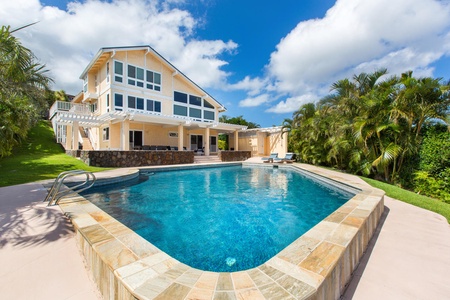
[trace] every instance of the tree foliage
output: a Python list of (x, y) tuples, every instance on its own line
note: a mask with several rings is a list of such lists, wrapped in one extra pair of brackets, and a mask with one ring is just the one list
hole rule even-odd
[(48, 104), (46, 100), (46, 92), (51, 79), (45, 75), (46, 71), (45, 66), (36, 62), (36, 58), (31, 51), (23, 46), (18, 39), (13, 36), (9, 26), (2, 26), (0, 30), (0, 136), (0, 157), (6, 156), (10, 154), (13, 147), (21, 142), (27, 135), (29, 128), (48, 110)]
[(284, 120), (283, 126), (289, 133), (289, 148), (298, 153), (301, 160), (308, 163), (334, 167), (354, 173), (373, 177), (389, 182), (404, 185), (411, 182), (413, 169), (422, 142), (424, 126), (439, 119), (446, 123), (450, 102), (448, 86), (442, 84), (440, 79), (412, 77), (412, 71), (401, 75), (388, 77), (386, 68), (370, 74), (363, 73), (354, 76), (352, 80), (346, 79), (340, 80), (332, 84), (330, 94), (315, 104), (311, 103), (304, 104), (293, 114), (293, 118)]

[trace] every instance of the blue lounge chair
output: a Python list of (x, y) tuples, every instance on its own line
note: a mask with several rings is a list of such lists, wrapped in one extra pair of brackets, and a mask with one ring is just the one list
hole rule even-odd
[(276, 163), (282, 163), (284, 162), (289, 163), (293, 163), (295, 160), (295, 154), (293, 153), (286, 153), (285, 157), (283, 158), (278, 158), (278, 157), (273, 159), (273, 162)]
[(263, 157), (262, 160), (264, 163), (273, 162), (275, 158), (279, 157), (278, 156), (278, 153), (271, 153), (269, 157)]

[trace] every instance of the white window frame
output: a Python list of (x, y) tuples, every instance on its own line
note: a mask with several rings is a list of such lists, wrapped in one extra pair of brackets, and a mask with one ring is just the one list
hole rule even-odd
[[(123, 82), (125, 70), (124, 65), (126, 65), (122, 62), (117, 60), (114, 60), (114, 81), (120, 83), (125, 83)], [(122, 64), (122, 74), (120, 74), (116, 73), (116, 63), (118, 63)], [(115, 78), (120, 78), (121, 81), (119, 81)]]
[[(175, 101), (175, 96), (173, 96), (173, 115), (180, 116), (188, 117), (193, 119), (196, 120), (204, 122), (213, 122), (215, 121), (217, 116), (216, 111), (213, 107), (213, 109), (205, 106), (205, 100), (201, 97), (184, 92), (180, 91), (174, 91), (174, 95), (176, 93), (175, 92), (187, 95), (187, 103)], [(187, 111), (187, 116), (175, 114), (175, 106), (186, 107)], [(201, 106), (193, 104), (190, 103), (190, 98), (191, 96), (200, 98), (201, 100)], [(191, 109), (195, 109), (200, 110), (200, 118), (193, 116), (190, 115), (190, 111)], [(212, 112), (214, 115), (214, 119), (208, 119), (204, 117), (204, 113), (205, 111)]]

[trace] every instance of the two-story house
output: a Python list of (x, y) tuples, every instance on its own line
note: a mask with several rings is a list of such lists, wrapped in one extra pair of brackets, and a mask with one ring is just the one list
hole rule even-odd
[(149, 46), (134, 46), (132, 47), (113, 47), (101, 48), (80, 76), (83, 81), (83, 91), (70, 102), (56, 102), (52, 107), (50, 115), (58, 141), (67, 149), (79, 149), (80, 143), (90, 143), (94, 150), (156, 150), (164, 149), (179, 150), (194, 150), (203, 149), (206, 156), (218, 151), (218, 134), (227, 133), (230, 137), (231, 147), (238, 151), (238, 132), (246, 127), (218, 122), (220, 113), (226, 111), (225, 107)]

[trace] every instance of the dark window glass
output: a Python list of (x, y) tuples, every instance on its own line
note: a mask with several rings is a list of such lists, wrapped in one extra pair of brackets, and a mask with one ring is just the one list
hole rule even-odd
[(210, 108), (214, 108), (214, 106), (210, 104), (210, 103), (205, 100), (204, 101), (204, 107)]
[(114, 70), (115, 74), (122, 75), (123, 75), (123, 63), (119, 62), (120, 61), (115, 61), (114, 64)]
[(154, 90), (156, 91), (160, 91), (161, 90), (160, 86), (154, 86)]
[(123, 105), (123, 95), (119, 94), (115, 94), (114, 104), (117, 108), (118, 105), (118, 107), (122, 107)]
[(174, 94), (174, 101), (183, 103), (187, 103), (187, 94), (182, 93), (178, 92), (175, 91)]
[(122, 77), (116, 76), (115, 77), (115, 81), (118, 82), (123, 82), (122, 79)]
[(154, 73), (154, 78), (153, 82), (156, 84), (160, 85), (161, 83), (161, 74), (157, 73)]
[(157, 112), (161, 112), (161, 102), (155, 101), (154, 104), (154, 111)]
[(134, 66), (128, 65), (128, 77), (135, 78), (136, 78), (136, 68)]
[(145, 86), (144, 85), (143, 82), (141, 82), (137, 81), (136, 84), (136, 86), (141, 87)]
[(136, 108), (136, 98), (131, 96), (128, 96), (128, 108)]
[(128, 80), (128, 84), (133, 85), (135, 85), (135, 80), (129, 79)]
[(214, 112), (208, 111), (205, 110), (204, 113), (204, 119), (210, 120), (214, 120), (215, 114)]
[(141, 68), (137, 68), (137, 76), (136, 78), (140, 80), (144, 80), (144, 70)]
[(151, 100), (147, 99), (147, 111), (154, 111), (153, 100)]
[(153, 89), (153, 85), (151, 84), (147, 84), (147, 89)]
[(189, 116), (193, 118), (197, 118), (201, 119), (201, 111), (200, 109), (190, 108), (189, 109)]
[(144, 99), (142, 98), (137, 98), (136, 101), (136, 108), (142, 110), (144, 109)]
[(174, 105), (174, 115), (187, 116), (187, 107), (176, 105)]
[(153, 73), (152, 71), (148, 71), (147, 69), (146, 74), (147, 78), (146, 79), (147, 82), (152, 82), (153, 84)]
[(189, 98), (189, 103), (192, 105), (201, 106), (201, 98), (196, 96), (190, 95)]

